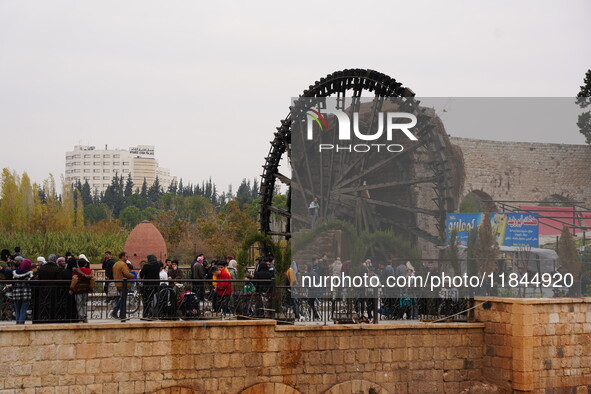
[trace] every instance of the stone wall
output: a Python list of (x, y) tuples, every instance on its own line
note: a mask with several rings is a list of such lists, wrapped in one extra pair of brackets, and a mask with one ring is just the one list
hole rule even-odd
[(591, 392), (591, 299), (493, 299), (477, 298), (476, 303), (490, 302), (475, 310), (476, 320), (485, 323), (484, 337), (485, 349), (483, 377), (505, 390), (536, 391), (546, 390), (546, 393), (563, 392), (584, 393)]
[(520, 299), (476, 298), (475, 323), (402, 323), (385, 325), (282, 326), (270, 321), (151, 322), (8, 326), (0, 325), (0, 358), (5, 371), (0, 377), (0, 392), (50, 393), (65, 392), (79, 393), (146, 392), (173, 393), (213, 392), (234, 393), (330, 393), (371, 392), (375, 393), (502, 392), (591, 393), (591, 298), (569, 299)]
[(452, 137), (451, 142), (462, 149), (466, 176), (461, 198), (473, 190), (483, 191), (496, 200), (542, 200), (554, 194), (560, 195), (591, 205), (591, 189), (588, 184), (591, 177), (591, 146), (579, 145), (492, 141)]
[(112, 393), (151, 392), (174, 387), (182, 387), (198, 392), (241, 392), (249, 387), (251, 392), (270, 392), (287, 387), (303, 393), (332, 392), (349, 392), (356, 387), (374, 388), (374, 393), (460, 392), (480, 379), (483, 363), (483, 324), (420, 324), (331, 326), (323, 327), (276, 326), (274, 321), (227, 321), (223, 322), (172, 322), (39, 325), (22, 327), (6, 326), (0, 328), (0, 351), (5, 372), (0, 378), (0, 390), (32, 392)]

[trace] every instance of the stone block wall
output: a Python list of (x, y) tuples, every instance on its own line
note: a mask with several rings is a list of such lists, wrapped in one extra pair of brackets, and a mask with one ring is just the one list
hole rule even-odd
[(272, 321), (144, 322), (82, 324), (0, 325), (0, 359), (4, 372), (0, 377), (0, 393), (113, 393), (188, 393), (199, 392), (230, 393), (332, 393), (371, 392), (375, 393), (502, 392), (591, 393), (591, 298), (567, 299), (528, 299), (476, 298), (475, 323), (407, 323), (371, 325), (281, 326)]
[(314, 327), (276, 326), (274, 321), (221, 322), (185, 322), (73, 324), (0, 328), (0, 353), (7, 372), (0, 377), (0, 391), (34, 393), (42, 392), (101, 393), (141, 393), (182, 387), (195, 392), (239, 393), (248, 388), (253, 392), (268, 392), (269, 387), (287, 387), (301, 393), (345, 392), (359, 386), (374, 388), (374, 392), (407, 393), (459, 392), (480, 380), (483, 363), (483, 324), (431, 324), (367, 325)]
[(591, 299), (526, 299), (476, 298), (476, 304), (488, 302), (475, 310), (476, 320), (485, 324), (484, 337), (485, 351), (483, 370), (483, 377), (505, 390), (532, 391), (536, 392), (544, 390), (548, 393), (561, 392), (591, 392)]
[(472, 190), (481, 190), (497, 200), (541, 200), (554, 194), (591, 204), (591, 190), (588, 183), (591, 178), (591, 146), (558, 144), (492, 141), (452, 137), (450, 141), (461, 149), (464, 161), (465, 178), (464, 187), (460, 197), (462, 198)]

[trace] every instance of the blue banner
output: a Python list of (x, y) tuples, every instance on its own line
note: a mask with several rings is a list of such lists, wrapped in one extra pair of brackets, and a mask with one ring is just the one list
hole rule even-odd
[[(537, 248), (539, 244), (538, 218), (536, 213), (512, 212), (508, 213), (491, 213), (491, 225), (497, 241), (500, 246), (529, 246)], [(481, 213), (452, 213), (447, 215), (446, 222), (446, 232), (447, 240), (449, 240), (453, 231), (457, 231), (457, 244), (467, 246), (470, 231), (479, 227), (485, 215)]]

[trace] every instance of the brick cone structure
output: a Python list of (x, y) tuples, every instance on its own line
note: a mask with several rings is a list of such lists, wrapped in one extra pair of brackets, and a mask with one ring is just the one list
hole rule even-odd
[(147, 255), (154, 254), (160, 261), (164, 261), (167, 257), (167, 248), (163, 237), (157, 228), (151, 223), (147, 221), (143, 221), (134, 228), (130, 234), (125, 244), (124, 250), (126, 251), (128, 258), (135, 267), (141, 267), (141, 262), (147, 260)]

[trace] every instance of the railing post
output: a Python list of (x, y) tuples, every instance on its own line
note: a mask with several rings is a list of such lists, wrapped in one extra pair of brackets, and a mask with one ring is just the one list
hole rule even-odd
[[(281, 294), (278, 298), (276, 292), (276, 281), (274, 277), (272, 280), (271, 278), (271, 291), (270, 298), (269, 307), (273, 309), (273, 319), (277, 320), (278, 318), (278, 309), (280, 308), (281, 302)], [(279, 302), (276, 300), (279, 299)]]
[(127, 313), (126, 308), (127, 298), (128, 282), (126, 278), (123, 278), (122, 285), (121, 296), (120, 303), (121, 301), (120, 316), (121, 321), (125, 321), (127, 317), (126, 315)]
[(373, 312), (373, 322), (374, 324), (378, 324), (379, 323), (378, 308), (379, 297), (379, 293), (377, 289), (375, 289), (374, 293)]

